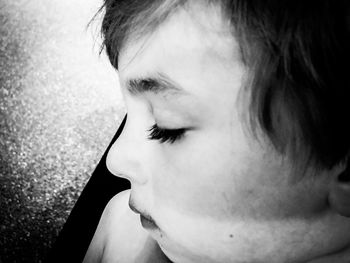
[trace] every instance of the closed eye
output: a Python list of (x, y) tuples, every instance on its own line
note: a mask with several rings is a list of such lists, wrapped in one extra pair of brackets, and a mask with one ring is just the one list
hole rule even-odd
[(153, 140), (157, 140), (161, 142), (159, 143), (166, 143), (164, 142), (173, 143), (181, 139), (186, 131), (187, 130), (183, 128), (179, 129), (166, 129), (158, 127), (158, 126), (159, 125), (155, 124), (147, 131), (150, 133), (148, 137), (148, 139)]

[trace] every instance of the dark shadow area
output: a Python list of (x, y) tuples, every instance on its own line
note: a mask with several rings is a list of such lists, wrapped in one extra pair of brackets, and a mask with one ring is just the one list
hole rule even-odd
[(107, 170), (106, 163), (106, 157), (109, 149), (117, 138), (118, 138), (125, 124), (126, 118), (125, 117), (115, 136), (103, 156), (78, 200), (73, 209), (58, 238), (52, 250), (47, 262), (81, 262), (83, 259), (95, 231), (104, 208), (110, 199), (119, 192), (130, 188), (129, 181), (117, 177), (113, 175)]

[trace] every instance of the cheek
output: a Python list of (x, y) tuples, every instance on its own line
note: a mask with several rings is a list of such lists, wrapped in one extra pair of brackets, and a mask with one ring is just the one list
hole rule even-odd
[(285, 213), (291, 213), (284, 208), (291, 204), (300, 193), (289, 186), (285, 167), (281, 164), (280, 160), (274, 158), (267, 154), (258, 147), (252, 149), (246, 142), (245, 137), (237, 132), (234, 141), (230, 138), (214, 132), (208, 132), (202, 137), (198, 134), (186, 143), (165, 147), (157, 157), (159, 161), (154, 169), (152, 182), (155, 208), (165, 207), (191, 217), (203, 216), (222, 221), (228, 221), (237, 219), (263, 217), (267, 218), (280, 216)]
[[(248, 163), (243, 159), (247, 157), (243, 150), (243, 146), (236, 144), (236, 150), (234, 154), (225, 137), (214, 134), (207, 133), (205, 137), (196, 136), (189, 145), (169, 146), (169, 150), (164, 150), (162, 155), (158, 156), (162, 159), (162, 165), (157, 165), (157, 170), (154, 174), (152, 185), (155, 197), (156, 207), (170, 207), (184, 214), (195, 216), (208, 216), (222, 219), (230, 216), (230, 215), (237, 205), (241, 203), (241, 199), (246, 190), (246, 185), (242, 181), (246, 176)], [(178, 146), (178, 152), (175, 151)]]

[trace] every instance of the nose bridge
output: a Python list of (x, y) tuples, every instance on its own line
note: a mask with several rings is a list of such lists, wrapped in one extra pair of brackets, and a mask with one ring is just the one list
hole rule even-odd
[(147, 178), (143, 164), (145, 160), (143, 160), (144, 150), (143, 144), (146, 139), (145, 135), (140, 132), (141, 129), (136, 127), (132, 127), (130, 123), (127, 119), (124, 129), (119, 137), (112, 146), (109, 151), (107, 156), (106, 165), (110, 172), (117, 176), (122, 177), (128, 179), (131, 183), (140, 184), (144, 184), (147, 182)]

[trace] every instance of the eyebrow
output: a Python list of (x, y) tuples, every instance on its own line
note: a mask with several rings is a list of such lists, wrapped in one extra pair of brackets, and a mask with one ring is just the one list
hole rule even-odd
[(126, 87), (130, 94), (137, 96), (137, 95), (141, 95), (147, 93), (160, 94), (179, 95), (187, 93), (179, 85), (170, 79), (170, 78), (163, 74), (158, 74), (155, 76), (140, 78), (132, 78), (126, 81)]

